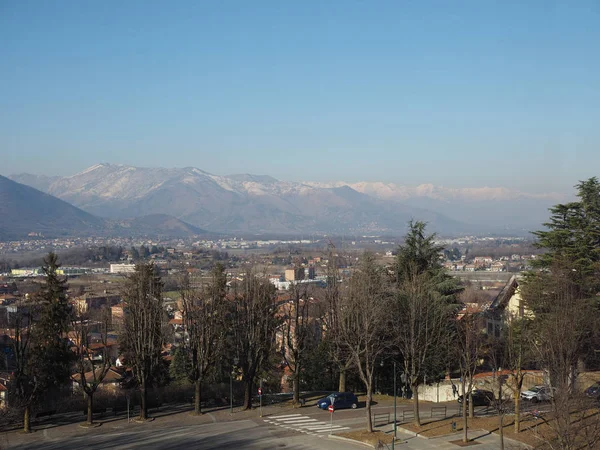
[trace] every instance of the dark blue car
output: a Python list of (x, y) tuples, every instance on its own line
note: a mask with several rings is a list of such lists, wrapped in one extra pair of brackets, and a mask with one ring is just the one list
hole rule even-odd
[(329, 396), (319, 399), (316, 404), (318, 408), (326, 410), (331, 405), (333, 400), (334, 409), (350, 408), (355, 409), (358, 407), (358, 400), (355, 394), (351, 392), (337, 392), (329, 395)]
[(600, 400), (600, 382), (596, 382), (584, 391), (586, 396), (590, 398), (594, 398)]

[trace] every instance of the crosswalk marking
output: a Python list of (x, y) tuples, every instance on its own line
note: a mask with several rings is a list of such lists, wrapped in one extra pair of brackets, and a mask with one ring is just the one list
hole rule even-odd
[[(321, 430), (315, 430), (316, 433), (319, 433), (331, 431), (327, 429), (323, 429)], [(349, 427), (342, 427), (342, 428), (331, 430), (334, 431), (339, 431), (347, 429), (349, 429)]]
[(329, 422), (323, 421), (299, 414), (294, 414), (290, 415), (286, 415), (273, 417), (269, 419), (262, 419), (266, 422), (283, 428), (314, 435), (316, 436), (317, 433), (334, 432), (351, 429), (340, 425), (333, 425)]
[(317, 419), (310, 419), (306, 418), (308, 419), (299, 419), (292, 421), (282, 421), (281, 423), (289, 424), (291, 423), (296, 424), (308, 422), (317, 422)]

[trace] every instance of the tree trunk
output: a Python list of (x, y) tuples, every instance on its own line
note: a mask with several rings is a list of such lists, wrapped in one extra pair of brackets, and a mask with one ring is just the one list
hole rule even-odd
[(472, 399), (472, 391), (470, 391), (468, 395), (469, 403), (469, 418), (473, 418), (474, 416), (474, 405)]
[(194, 412), (197, 416), (202, 414), (201, 407), (201, 381), (202, 380), (198, 379), (195, 382), (195, 386), (194, 407)]
[(420, 415), (419, 407), (418, 385), (419, 384), (411, 385), (411, 386), (413, 394), (413, 405), (414, 419), (415, 423), (419, 426), (421, 426)]
[(147, 389), (145, 381), (143, 381), (141, 385), (140, 392), (140, 398), (141, 402), (140, 409), (140, 420), (144, 420), (143, 421), (147, 419)]
[(252, 393), (253, 383), (250, 379), (245, 382), (244, 397), (244, 410), (250, 410), (252, 407)]
[(463, 378), (462, 385), (462, 400), (463, 398), (462, 406), (463, 428), (463, 440), (464, 444), (469, 442), (468, 435), (468, 427), (467, 408), (466, 401), (467, 397), (465, 394), (465, 382)]
[(514, 415), (514, 429), (515, 433), (519, 433), (520, 431), (520, 389), (515, 390), (514, 401), (514, 406), (515, 410)]
[(368, 385), (367, 390), (366, 406), (367, 422), (367, 431), (369, 432), (373, 432), (373, 427), (371, 411), (372, 391), (372, 387)]
[(345, 392), (346, 390), (346, 371), (345, 369), (341, 369), (339, 374), (339, 378), (338, 391), (341, 392)]
[(26, 434), (31, 432), (31, 423), (30, 418), (31, 414), (31, 409), (30, 405), (25, 406), (23, 422), (24, 426), (23, 430)]
[(499, 414), (499, 426), (500, 446), (500, 450), (504, 450), (504, 439), (503, 422), (504, 414), (500, 413), (502, 414)]
[(93, 392), (89, 392), (88, 394), (87, 392), (87, 423), (88, 425), (92, 425), (93, 421)]
[(299, 372), (294, 375), (293, 384), (293, 405), (298, 405), (300, 402), (299, 398), (300, 394), (300, 393)]

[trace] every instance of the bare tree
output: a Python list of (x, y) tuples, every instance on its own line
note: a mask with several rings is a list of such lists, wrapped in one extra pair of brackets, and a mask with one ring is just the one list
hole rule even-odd
[[(93, 403), (94, 395), (110, 369), (111, 363), (108, 347), (108, 334), (111, 318), (109, 308), (104, 308), (95, 314), (80, 307), (74, 311), (72, 322), (72, 349), (75, 355), (75, 373), (71, 378), (79, 384), (87, 397), (87, 425), (93, 425)], [(101, 347), (98, 352), (92, 352), (90, 334), (91, 330), (98, 330)]]
[(338, 338), (339, 328), (339, 319), (338, 315), (339, 307), (341, 282), (338, 267), (338, 254), (334, 244), (330, 241), (328, 245), (328, 257), (326, 269), (327, 284), (323, 291), (323, 296), (326, 313), (324, 316), (326, 333), (326, 337), (331, 344), (331, 356), (339, 371), (338, 392), (346, 392), (346, 375), (352, 364), (352, 359)]
[(511, 406), (510, 396), (505, 394), (507, 382), (510, 375), (500, 368), (506, 367), (510, 362), (510, 353), (508, 344), (505, 335), (501, 338), (493, 341), (488, 340), (487, 362), (493, 369), (493, 375), (492, 380), (487, 380), (488, 386), (494, 397), (490, 399), (490, 405), (495, 411), (497, 415), (501, 450), (504, 450), (504, 421), (505, 415), (511, 410)]
[(196, 415), (201, 414), (201, 385), (205, 378), (215, 366), (217, 359), (221, 356), (225, 345), (226, 331), (225, 316), (226, 308), (225, 301), (227, 285), (225, 270), (221, 264), (217, 264), (212, 270), (210, 283), (199, 290), (190, 288), (189, 283), (181, 289), (181, 293), (183, 308), (183, 317), (187, 338), (186, 348), (190, 361), (190, 368), (189, 379), (195, 384), (194, 409)]
[(258, 374), (267, 368), (269, 358), (275, 342), (275, 334), (279, 321), (276, 315), (277, 308), (275, 287), (263, 277), (258, 277), (250, 268), (245, 274), (242, 282), (235, 286), (234, 297), (229, 317), (231, 321), (232, 345), (231, 351), (239, 361), (238, 369), (240, 370), (244, 387), (244, 409), (252, 409), (252, 394)]
[(579, 282), (579, 274), (573, 272), (569, 264), (556, 260), (549, 271), (530, 275), (523, 287), (523, 297), (535, 316), (532, 322), (533, 334), (532, 345), (535, 349), (539, 360), (548, 372), (552, 390), (551, 405), (552, 413), (548, 424), (555, 432), (553, 437), (545, 442), (555, 448), (566, 449), (578, 448), (584, 438), (589, 441), (594, 440), (587, 436), (591, 429), (588, 425), (595, 426), (598, 418), (587, 418), (582, 422), (581, 398), (576, 389), (578, 362), (585, 352), (598, 326), (597, 311), (595, 303)]
[(320, 321), (322, 315), (320, 305), (311, 295), (308, 285), (292, 284), (289, 289), (290, 299), (280, 306), (279, 310), (282, 316), (281, 328), (283, 345), (282, 354), (287, 365), (292, 372), (293, 394), (293, 405), (299, 404), (300, 390), (300, 378), (309, 349), (313, 348), (320, 337), (321, 328)]
[(520, 399), (527, 368), (534, 360), (532, 338), (530, 330), (531, 326), (530, 320), (526, 318), (514, 318), (508, 322), (507, 327), (503, 330), (505, 350), (503, 367), (510, 371), (509, 376), (511, 382), (507, 384), (513, 392), (514, 410), (514, 429), (516, 433), (520, 432), (521, 413), (520, 408)]
[(35, 315), (33, 305), (21, 305), (17, 304), (17, 313), (12, 317), (11, 326), (15, 331), (15, 337), (12, 342), (12, 348), (15, 359), (15, 363), (14, 378), (11, 384), (11, 396), (14, 403), (12, 407), (23, 407), (23, 431), (27, 433), (31, 432), (30, 418), (31, 414), (31, 408), (43, 388), (41, 381), (36, 375), (36, 362), (33, 349), (34, 343), (34, 336), (32, 332), (32, 328)]
[(357, 369), (359, 376), (365, 387), (367, 396), (366, 403), (367, 428), (369, 432), (373, 431), (371, 411), (374, 375), (377, 366), (376, 362), (389, 346), (388, 332), (390, 324), (389, 313), (391, 305), (389, 283), (383, 268), (376, 264), (372, 255), (365, 254), (358, 269), (351, 278), (348, 290), (342, 295), (338, 306), (339, 328), (338, 339), (351, 357), (354, 365)]
[(466, 312), (463, 314), (459, 315), (456, 324), (456, 353), (461, 377), (463, 430), (463, 442), (468, 442), (468, 431), (467, 402), (469, 410), (469, 417), (473, 417), (474, 409), (472, 398), (472, 392), (474, 384), (473, 379), (477, 369), (481, 362), (483, 356), (486, 337), (480, 322), (480, 315)]
[(153, 264), (137, 264), (134, 273), (127, 277), (122, 293), (125, 313), (124, 320), (124, 329), (121, 335), (121, 345), (126, 361), (131, 365), (134, 376), (139, 388), (141, 401), (140, 420), (146, 420), (148, 407), (147, 397), (148, 389), (156, 378), (157, 374), (161, 367), (161, 352), (164, 341), (163, 334), (164, 314), (162, 296), (162, 283), (159, 275), (157, 275)]

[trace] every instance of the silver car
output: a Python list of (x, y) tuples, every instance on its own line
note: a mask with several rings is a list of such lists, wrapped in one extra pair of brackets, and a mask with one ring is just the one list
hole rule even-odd
[(521, 393), (521, 397), (522, 399), (531, 401), (535, 403), (542, 401), (548, 401), (552, 399), (553, 393), (553, 388), (543, 385), (537, 385)]

